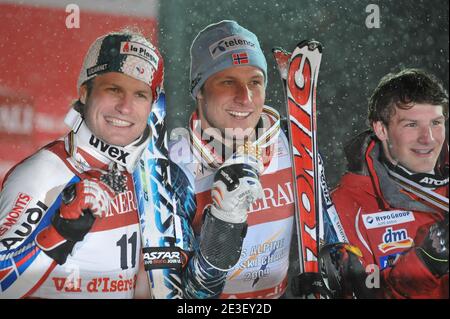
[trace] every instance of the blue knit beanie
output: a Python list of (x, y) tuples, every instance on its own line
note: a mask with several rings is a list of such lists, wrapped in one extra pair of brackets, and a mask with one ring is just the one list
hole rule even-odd
[(191, 59), (191, 67), (190, 71), (191, 89), (191, 96), (196, 99), (197, 94), (207, 79), (212, 75), (225, 69), (235, 66), (254, 66), (259, 68), (263, 71), (266, 85), (267, 83), (267, 63), (264, 55), (261, 49), (256, 35), (239, 25), (236, 21), (225, 20), (210, 25), (198, 33), (192, 44), (190, 49)]

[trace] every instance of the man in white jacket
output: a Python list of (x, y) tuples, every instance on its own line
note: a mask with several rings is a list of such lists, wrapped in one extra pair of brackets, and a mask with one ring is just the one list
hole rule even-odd
[(67, 115), (66, 122), (72, 129), (68, 135), (49, 144), (13, 168), (5, 179), (0, 197), (0, 298), (36, 297), (41, 298), (133, 298), (136, 285), (140, 252), (139, 222), (136, 207), (136, 197), (131, 176), (137, 162), (149, 141), (150, 135), (147, 120), (163, 80), (163, 60), (157, 49), (140, 34), (125, 30), (104, 35), (94, 42), (87, 53), (79, 76), (78, 85), (79, 98)]

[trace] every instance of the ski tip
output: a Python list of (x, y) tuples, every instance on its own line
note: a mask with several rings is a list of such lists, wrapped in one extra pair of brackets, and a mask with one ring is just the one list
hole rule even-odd
[(319, 52), (322, 53), (323, 47), (321, 43), (312, 39), (310, 40), (304, 40), (300, 42), (297, 46), (299, 48), (301, 48), (307, 46), (309, 51), (313, 51), (317, 49), (318, 49)]
[(279, 54), (279, 53), (287, 55), (289, 55), (290, 57), (291, 53), (280, 47), (275, 47), (273, 48), (272, 49), (272, 53), (275, 54)]

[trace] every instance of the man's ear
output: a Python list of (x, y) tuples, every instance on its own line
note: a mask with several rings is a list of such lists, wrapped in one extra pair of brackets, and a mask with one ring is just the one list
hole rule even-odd
[(87, 94), (88, 89), (87, 88), (87, 84), (86, 86), (85, 84), (81, 86), (79, 92), (80, 90), (79, 95), (79, 100), (82, 104), (86, 104)]
[(387, 127), (382, 121), (377, 121), (371, 124), (374, 132), (379, 140), (383, 142), (384, 141), (388, 140), (388, 136)]

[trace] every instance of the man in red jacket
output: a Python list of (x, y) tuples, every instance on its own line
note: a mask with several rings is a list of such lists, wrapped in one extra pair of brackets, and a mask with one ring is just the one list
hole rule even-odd
[(379, 289), (375, 290), (376, 295), (385, 298), (448, 298), (448, 276), (449, 238), (448, 214), (449, 198), (448, 147), (445, 124), (448, 117), (448, 94), (439, 81), (422, 70), (407, 69), (395, 74), (389, 74), (383, 77), (369, 100), (369, 121), (371, 129), (359, 135), (345, 147), (348, 164), (348, 171), (331, 194), (351, 245), (357, 246), (361, 251), (363, 267), (369, 266), (380, 271)]

